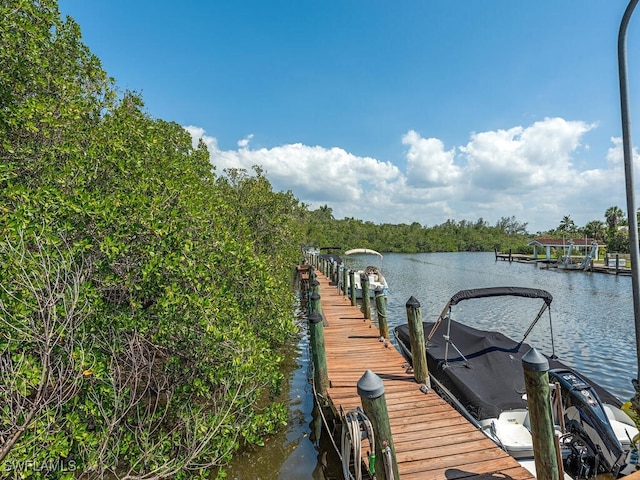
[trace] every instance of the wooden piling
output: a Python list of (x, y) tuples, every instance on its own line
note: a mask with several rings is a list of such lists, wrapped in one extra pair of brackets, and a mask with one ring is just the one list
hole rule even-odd
[(311, 282), (311, 289), (312, 291), (317, 293), (320, 294), (320, 283), (314, 274), (313, 280)]
[(356, 306), (357, 304), (356, 294), (355, 287), (355, 273), (352, 269), (349, 272), (350, 290), (349, 288), (351, 304), (352, 306)]
[(527, 398), (528, 410), (531, 422), (531, 432), (533, 441), (536, 476), (537, 480), (558, 480), (560, 471), (556, 451), (554, 423), (551, 406), (548, 370), (549, 366), (548, 360), (533, 347), (522, 357), (522, 361)]
[(343, 271), (342, 269), (343, 275), (343, 290), (342, 290), (344, 295), (347, 296), (349, 295), (349, 270), (345, 267), (347, 266), (343, 266)]
[(311, 314), (313, 310), (313, 300), (312, 298), (313, 294), (319, 295), (320, 287), (320, 283), (317, 278), (313, 274), (310, 281), (308, 293), (308, 313)]
[(380, 335), (388, 340), (389, 338), (389, 332), (387, 320), (386, 305), (386, 298), (383, 287), (380, 286), (375, 289), (375, 302), (376, 306), (377, 318), (380, 334)]
[(400, 478), (396, 459), (395, 448), (392, 436), (385, 394), (384, 384), (381, 378), (370, 370), (367, 370), (360, 379), (357, 384), (357, 390), (360, 397), (364, 412), (371, 422), (375, 437), (375, 478), (379, 480), (387, 480), (388, 478), (385, 468), (385, 456), (390, 459), (393, 478), (399, 480)]
[(318, 312), (322, 316), (322, 312), (321, 297), (317, 291), (313, 291), (310, 296), (309, 301), (310, 299), (310, 304), (309, 313)]
[(316, 269), (313, 264), (309, 264), (309, 281), (317, 280), (316, 279), (316, 273), (315, 271)]
[(367, 274), (362, 274), (360, 278), (361, 282), (362, 297), (361, 302), (361, 310), (364, 315), (364, 319), (371, 319), (371, 303), (369, 287), (369, 278)]
[(315, 311), (308, 317), (312, 358), (314, 369), (314, 381), (317, 394), (326, 399), (329, 385), (324, 336), (323, 317), (319, 312)]
[(413, 296), (406, 302), (406, 308), (410, 339), (414, 377), (417, 383), (424, 384), (429, 390), (431, 386), (427, 365), (424, 332), (420, 304), (418, 300)]

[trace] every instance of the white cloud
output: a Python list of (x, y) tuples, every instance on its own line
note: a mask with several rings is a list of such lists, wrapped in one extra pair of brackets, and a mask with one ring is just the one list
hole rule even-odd
[(532, 189), (553, 185), (560, 187), (569, 182), (576, 174), (571, 161), (572, 155), (580, 145), (580, 138), (588, 131), (594, 127), (583, 122), (570, 122), (560, 118), (548, 118), (526, 128), (519, 126), (509, 129), (472, 134), (470, 143), (459, 149), (467, 155), (469, 179), (473, 186), (489, 190), (510, 191), (521, 194)]
[(250, 145), (253, 134), (239, 141), (237, 150), (221, 150), (216, 139), (197, 127), (186, 127), (196, 141), (201, 137), (209, 147), (212, 163), (220, 175), (226, 168), (243, 168), (250, 171), (254, 165), (260, 165), (276, 190), (291, 190), (297, 198), (314, 208), (327, 204), (332, 209), (336, 218), (353, 217), (378, 223), (407, 223), (418, 222), (424, 225), (439, 224), (449, 219), (474, 221), (481, 217), (493, 224), (502, 217), (515, 215), (520, 222), (528, 222), (530, 232), (556, 227), (564, 215), (570, 215), (579, 226), (593, 219), (603, 219), (604, 211), (612, 205), (624, 205), (624, 180), (620, 139), (611, 138), (612, 146), (599, 163), (603, 167), (580, 170), (574, 158), (578, 155), (594, 155), (593, 151), (582, 146), (585, 134), (595, 128), (594, 124), (557, 118), (546, 118), (531, 125), (471, 134), (467, 144), (446, 149), (442, 141), (436, 138), (424, 138), (412, 129), (402, 136), (402, 144), (409, 147), (406, 153), (406, 171), (401, 171), (396, 165), (369, 157), (356, 156), (338, 147), (328, 148), (297, 143), (253, 150)]
[(455, 152), (455, 148), (445, 152), (443, 142), (435, 138), (422, 138), (415, 130), (411, 130), (402, 137), (402, 143), (410, 146), (407, 156), (407, 175), (409, 185), (417, 187), (429, 187), (441, 185), (446, 185), (456, 181), (460, 174), (460, 168), (454, 164)]
[(249, 135), (237, 143), (240, 148), (246, 148), (253, 137), (253, 134), (252, 134), (250, 135)]

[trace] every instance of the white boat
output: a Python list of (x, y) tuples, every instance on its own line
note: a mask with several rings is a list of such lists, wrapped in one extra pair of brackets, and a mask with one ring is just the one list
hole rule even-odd
[[(369, 294), (370, 298), (374, 298), (375, 296), (376, 289), (381, 288), (384, 295), (387, 296), (389, 289), (388, 284), (379, 267), (374, 265), (365, 266), (367, 268), (354, 269), (354, 285), (349, 287), (351, 293), (351, 288), (355, 288), (355, 295), (357, 299), (362, 299), (362, 291), (361, 276), (367, 276), (369, 283)], [(360, 248), (344, 251), (344, 257), (363, 255), (371, 255), (382, 261), (383, 257), (382, 254), (372, 249)], [(345, 257), (345, 265), (348, 260)]]
[[(492, 287), (460, 291), (451, 298), (435, 322), (423, 322), (429, 375), (434, 388), (489, 438), (528, 468), (533, 469), (533, 449), (522, 363), (522, 357), (532, 348), (523, 342), (551, 303), (553, 296), (544, 290), (513, 287)], [(631, 440), (639, 433), (633, 421), (621, 408), (622, 403), (608, 391), (561, 362), (553, 354), (548, 357), (550, 383), (557, 385), (553, 390), (554, 422), (559, 437), (564, 471), (573, 478), (589, 478), (601, 473), (611, 473), (614, 477), (636, 470), (631, 457)], [(476, 329), (452, 319), (451, 308), (463, 301), (480, 298), (514, 296), (542, 300), (544, 304), (520, 341), (512, 340), (499, 332)], [(401, 351), (410, 364), (412, 359), (408, 325), (400, 325), (394, 331)]]

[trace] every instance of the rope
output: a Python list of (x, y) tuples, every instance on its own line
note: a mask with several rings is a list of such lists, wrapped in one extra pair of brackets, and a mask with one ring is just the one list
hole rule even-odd
[[(341, 462), (343, 462), (341, 452), (336, 443), (334, 437), (331, 433), (331, 430), (328, 424), (328, 422), (324, 414), (322, 406), (318, 404), (317, 409), (319, 412), (326, 430), (328, 432), (335, 451), (338, 455)], [(308, 374), (311, 373), (310, 377), (308, 377), (308, 381), (311, 382), (314, 399), (316, 399), (319, 397), (325, 400), (322, 396), (318, 394), (316, 390), (313, 371), (314, 371), (314, 367), (311, 361), (308, 368)]]
[[(362, 459), (362, 439), (368, 438), (372, 454), (369, 454), (369, 472), (375, 477), (375, 444), (373, 428), (369, 420), (359, 406), (357, 408), (348, 412), (344, 416), (341, 443), (341, 450), (343, 475), (346, 480), (362, 480), (362, 473), (361, 469)], [(353, 475), (350, 468), (353, 461)]]

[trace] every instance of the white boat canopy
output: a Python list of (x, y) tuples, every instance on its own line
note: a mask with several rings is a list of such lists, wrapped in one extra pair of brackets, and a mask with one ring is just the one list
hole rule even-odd
[(370, 254), (379, 256), (382, 259), (383, 255), (376, 251), (371, 249), (361, 248), (355, 248), (357, 249), (352, 249), (345, 252), (344, 251), (344, 255), (361, 254)]

